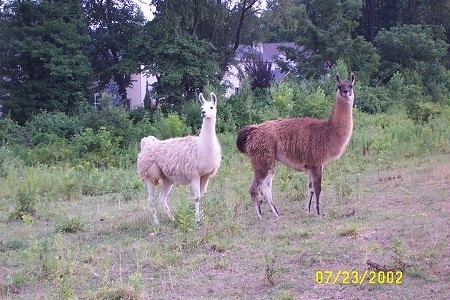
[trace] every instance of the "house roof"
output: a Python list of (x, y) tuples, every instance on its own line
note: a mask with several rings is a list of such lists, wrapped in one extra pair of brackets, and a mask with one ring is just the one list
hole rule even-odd
[(277, 58), (284, 55), (283, 51), (280, 51), (279, 48), (280, 46), (284, 47), (299, 48), (294, 42), (280, 42), (276, 43), (261, 43), (250, 45), (240, 45), (236, 52), (236, 60), (243, 60), (257, 56), (261, 57), (263, 61), (272, 62)]
[(263, 60), (271, 62), (280, 57), (280, 56), (284, 56), (284, 53), (278, 49), (280, 46), (285, 47), (297, 48), (298, 47), (295, 43), (291, 42), (281, 42), (279, 43), (263, 43), (262, 45), (263, 51), (262, 56), (263, 54)]

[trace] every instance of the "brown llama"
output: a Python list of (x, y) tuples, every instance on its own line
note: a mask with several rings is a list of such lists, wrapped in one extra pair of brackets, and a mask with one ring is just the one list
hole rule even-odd
[(254, 174), (253, 180), (249, 190), (250, 195), (259, 218), (262, 219), (259, 197), (260, 193), (278, 219), (280, 216), (273, 202), (271, 189), (276, 160), (295, 170), (308, 173), (308, 189), (310, 196), (307, 205), (308, 212), (310, 212), (312, 198), (315, 193), (317, 214), (320, 215), (319, 204), (323, 167), (327, 163), (340, 157), (348, 145), (352, 132), (353, 123), (352, 116), (352, 110), (354, 98), (353, 87), (355, 77), (352, 72), (348, 81), (341, 81), (338, 74), (336, 75), (337, 91), (333, 108), (329, 119), (321, 120), (309, 117), (272, 120), (256, 125), (247, 125), (241, 128), (237, 136), (236, 145), (238, 149), (249, 157), (253, 168)]

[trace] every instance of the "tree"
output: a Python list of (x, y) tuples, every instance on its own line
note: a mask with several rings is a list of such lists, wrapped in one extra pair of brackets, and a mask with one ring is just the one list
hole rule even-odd
[(340, 59), (344, 60), (351, 70), (358, 72), (358, 78), (367, 78), (378, 69), (378, 56), (374, 47), (361, 36), (356, 36), (354, 33), (358, 25), (358, 19), (360, 18), (362, 2), (359, 0), (342, 0), (338, 1), (318, 0), (311, 0), (299, 6), (297, 15), (299, 27), (297, 33), (298, 37), (295, 42), (300, 46), (298, 48), (284, 49), (289, 60), (296, 62), (295, 69), (280, 61), (285, 71), (291, 71), (302, 77), (307, 78), (311, 77), (318, 78), (328, 72), (335, 63)]
[(99, 83), (97, 88), (100, 92), (113, 80), (118, 86), (118, 92), (121, 97), (124, 104), (127, 104), (127, 98), (126, 89), (130, 84), (130, 74), (140, 70), (139, 62), (132, 59), (127, 59), (132, 50), (130, 43), (134, 36), (138, 35), (142, 28), (145, 22), (144, 16), (135, 2), (130, 0), (125, 1), (119, 0), (83, 0), (84, 9), (88, 22), (90, 35), (92, 40), (90, 52), (90, 56), (95, 76)]
[(245, 73), (252, 79), (251, 88), (253, 91), (258, 88), (262, 89), (270, 87), (271, 83), (273, 82), (274, 78), (273, 72), (271, 70), (272, 64), (271, 62), (263, 61), (261, 57), (256, 59), (252, 59), (248, 60), (245, 64)]
[(136, 53), (132, 55), (146, 65), (146, 69), (157, 76), (158, 80), (153, 86), (158, 102), (165, 104), (166, 108), (176, 108), (188, 98), (202, 90), (206, 84), (217, 85), (228, 65), (234, 58), (234, 54), (242, 40), (250, 40), (251, 33), (245, 25), (252, 24), (261, 0), (221, 1), (201, 0), (197, 1), (175, 0), (155, 0), (151, 2), (155, 8), (154, 19), (147, 24), (143, 32), (133, 42)]
[(81, 8), (77, 0), (63, 1), (45, 0), (39, 1), (26, 0), (22, 1), (13, 1), (4, 6), (4, 10), (1, 14), (0, 33), (1, 42), (0, 71), (0, 90), (2, 111), (20, 124), (24, 124), (38, 110), (57, 111), (72, 113), (81, 102), (86, 102), (88, 98), (88, 88), (91, 83), (91, 73), (89, 60), (86, 54), (86, 48), (89, 38), (86, 31), (85, 20)]
[(263, 13), (261, 17), (261, 24), (264, 34), (264, 40), (267, 42), (293, 42), (298, 36), (297, 32), (298, 30), (300, 17), (297, 15), (302, 12), (299, 8), (299, 1), (287, 0), (269, 0), (267, 3), (267, 8)]
[(412, 25), (393, 26), (390, 30), (381, 30), (378, 34), (375, 39), (376, 46), (382, 58), (382, 63), (380, 69), (380, 79), (384, 82), (388, 82), (391, 78), (393, 74), (407, 70), (414, 70), (421, 76), (422, 82), (436, 101), (440, 94), (448, 94), (450, 83), (446, 74), (444, 63), (447, 53), (448, 45), (445, 40), (444, 28), (440, 26)]
[(191, 35), (187, 33), (167, 34), (164, 29), (159, 27), (157, 23), (148, 23), (140, 41), (141, 45), (138, 55), (141, 61), (146, 62), (146, 70), (157, 77), (157, 81), (153, 85), (153, 90), (158, 101), (166, 109), (178, 108), (187, 99), (191, 98), (199, 92), (208, 84), (217, 85), (220, 77), (219, 67), (217, 57), (216, 50), (212, 44), (204, 40), (199, 39), (195, 34)]
[(450, 6), (448, 0), (371, 0), (363, 0), (363, 12), (358, 32), (364, 36), (369, 42), (373, 42), (377, 33), (383, 29), (387, 30), (394, 26), (398, 26), (404, 24), (442, 25), (446, 29), (448, 41), (450, 37)]
[(221, 70), (225, 71), (229, 63), (233, 61), (236, 49), (243, 43), (249, 44), (258, 40), (260, 36), (258, 15), (261, 13), (263, 0), (240, 0), (236, 1), (226, 0), (198, 0), (194, 1), (178, 0), (153, 0), (152, 3), (156, 9), (154, 21), (160, 24), (160, 27), (165, 28), (165, 34), (178, 34), (182, 32), (192, 35), (196, 34), (199, 39), (203, 39), (209, 42), (215, 47)]

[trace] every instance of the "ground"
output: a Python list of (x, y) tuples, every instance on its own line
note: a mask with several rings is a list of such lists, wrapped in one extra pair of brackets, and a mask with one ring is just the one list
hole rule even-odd
[[(387, 166), (367, 168), (346, 173), (337, 163), (325, 170), (321, 209), (324, 215), (318, 216), (304, 212), (304, 190), (305, 176), (279, 166), (275, 174), (274, 199), (282, 218), (276, 219), (266, 204), (262, 204), (263, 220), (258, 220), (247, 192), (252, 173), (246, 160), (231, 164), (211, 181), (204, 203), (205, 216), (202, 224), (193, 226), (188, 222), (182, 222), (184, 213), (193, 208), (187, 188), (176, 186), (170, 196), (169, 204), (177, 217), (178, 222), (171, 222), (158, 207), (161, 226), (151, 225), (144, 190), (136, 199), (125, 201), (113, 195), (85, 196), (69, 201), (42, 201), (31, 224), (8, 220), (8, 214), (14, 205), (0, 200), (0, 271), (3, 288), (1, 295), (6, 299), (44, 299), (55, 298), (78, 299), (118, 299), (117, 295), (131, 299), (450, 299), (450, 163), (447, 156), (436, 156), (410, 159)], [(79, 217), (84, 229), (73, 233), (55, 234), (56, 219), (62, 214)]]

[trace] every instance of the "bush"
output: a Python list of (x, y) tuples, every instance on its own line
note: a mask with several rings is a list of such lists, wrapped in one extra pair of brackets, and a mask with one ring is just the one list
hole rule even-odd
[(0, 141), (1, 145), (12, 144), (21, 144), (23, 137), (23, 133), (22, 129), (18, 123), (10, 118), (8, 117), (3, 117), (5, 118), (0, 118)]
[(321, 87), (312, 88), (308, 94), (306, 89), (297, 89), (295, 97), (296, 101), (294, 110), (297, 116), (301, 117), (305, 116), (318, 118), (322, 119), (326, 118), (330, 115), (334, 99), (334, 95), (327, 97)]
[(78, 217), (70, 217), (72, 218), (62, 217), (58, 222), (55, 229), (55, 233), (76, 233), (84, 230), (84, 226), (82, 220)]
[(71, 142), (75, 161), (86, 161), (93, 166), (98, 167), (114, 166), (117, 158), (115, 154), (119, 151), (120, 136), (113, 136), (105, 127), (101, 127), (96, 133), (92, 128), (87, 128), (81, 133), (76, 135)]
[(186, 124), (184, 120), (175, 112), (171, 113), (165, 117), (163, 117), (160, 111), (156, 117), (155, 115), (155, 120), (151, 130), (150, 134), (155, 136), (161, 139), (165, 139), (175, 137), (184, 136), (190, 134), (190, 128)]
[(11, 213), (9, 219), (22, 219), (26, 215), (34, 215), (36, 212), (37, 195), (35, 190), (26, 184), (21, 183), (18, 188), (16, 194), (13, 199), (16, 203), (15, 211)]
[(359, 93), (355, 93), (355, 99), (354, 104), (360, 111), (372, 114), (383, 113), (387, 112), (388, 108), (395, 103), (395, 98), (391, 97), (389, 90), (383, 87), (362, 87), (359, 89)]
[(48, 144), (60, 141), (65, 139), (69, 139), (73, 137), (76, 131), (76, 119), (61, 112), (55, 112), (51, 113), (44, 111), (36, 115), (26, 122), (24, 129), (26, 134), (29, 145), (34, 146), (41, 144)]

